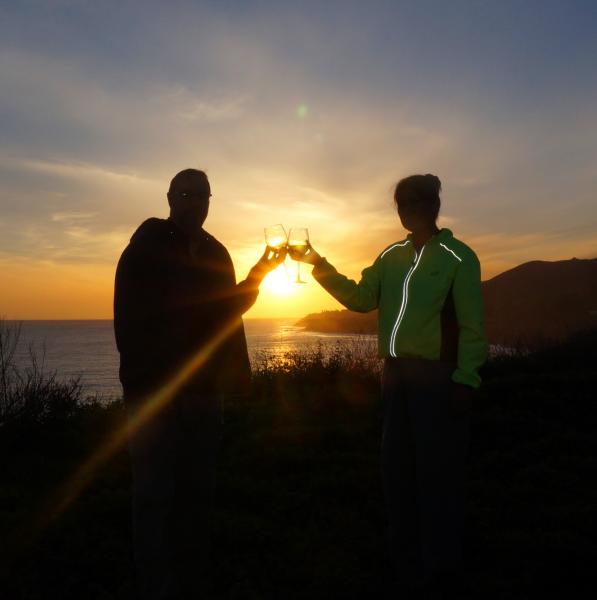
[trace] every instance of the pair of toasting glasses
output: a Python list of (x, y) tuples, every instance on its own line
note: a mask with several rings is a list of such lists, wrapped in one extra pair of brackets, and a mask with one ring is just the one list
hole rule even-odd
[[(307, 228), (291, 228), (287, 234), (285, 228), (280, 224), (265, 228), (265, 240), (267, 245), (271, 248), (278, 251), (287, 246), (291, 248), (296, 255), (304, 256), (309, 247), (309, 237)], [(307, 282), (300, 278), (300, 261), (297, 261), (297, 278), (294, 282), (302, 284)]]

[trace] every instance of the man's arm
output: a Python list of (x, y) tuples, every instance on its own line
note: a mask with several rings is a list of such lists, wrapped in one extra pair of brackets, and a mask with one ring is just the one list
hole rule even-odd
[(232, 261), (228, 253), (227, 253), (228, 264), (228, 268), (231, 275), (231, 285), (229, 293), (222, 299), (223, 307), (229, 314), (241, 316), (252, 307), (256, 300), (259, 293), (259, 287), (263, 279), (269, 272), (277, 267), (285, 259), (285, 251), (275, 251), (266, 246), (264, 253), (257, 263), (252, 267), (247, 276), (246, 279), (236, 284), (234, 268)]

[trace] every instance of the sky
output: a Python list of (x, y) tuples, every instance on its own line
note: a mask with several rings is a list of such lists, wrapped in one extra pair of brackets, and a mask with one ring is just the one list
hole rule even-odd
[[(264, 228), (280, 222), (287, 227), (308, 227), (312, 245), (345, 275), (356, 279), (387, 245), (406, 236), (393, 205), (392, 192), (397, 180), (414, 173), (435, 173), (442, 181), (442, 206), (438, 223), (471, 247), (480, 259), (483, 281), (527, 261), (597, 258), (597, 3), (574, 1), (329, 1), (161, 2), (48, 0), (1, 2), (0, 17), (0, 316), (16, 319), (111, 318), (115, 264), (133, 232), (147, 217), (168, 217), (166, 193), (171, 176), (186, 167), (203, 168), (210, 179), (213, 197), (205, 228), (229, 248), (240, 281), (264, 250)], [(310, 277), (310, 266), (301, 269), (306, 285), (295, 284), (296, 262), (288, 262), (268, 278), (247, 317), (299, 317), (318, 310), (342, 308)]]

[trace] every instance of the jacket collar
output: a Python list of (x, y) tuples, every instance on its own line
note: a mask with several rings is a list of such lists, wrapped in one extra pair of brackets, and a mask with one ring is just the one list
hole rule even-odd
[[(454, 236), (451, 230), (447, 228), (441, 228), (440, 231), (435, 234), (427, 241), (425, 245), (436, 244), (450, 240)], [(412, 239), (413, 235), (412, 232), (409, 232), (406, 239), (412, 243)]]
[(198, 230), (194, 238), (190, 238), (186, 232), (172, 219), (169, 217), (165, 220), (167, 224), (169, 232), (174, 235), (178, 236), (186, 242), (193, 241), (206, 241), (210, 240), (212, 236), (202, 228)]

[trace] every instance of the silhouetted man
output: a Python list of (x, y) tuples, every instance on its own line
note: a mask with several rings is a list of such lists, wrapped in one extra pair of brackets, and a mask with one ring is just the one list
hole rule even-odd
[(186, 168), (173, 178), (167, 195), (170, 211), (169, 219), (149, 218), (136, 230), (119, 261), (115, 279), (114, 321), (116, 341), (120, 356), (120, 379), (129, 416), (130, 436), (129, 446), (133, 476), (133, 539), (139, 592), (142, 598), (164, 599), (205, 597), (208, 593), (209, 549), (209, 519), (214, 487), (215, 464), (220, 436), (220, 403), (223, 395), (247, 393), (250, 382), (250, 367), (241, 315), (255, 303), (259, 285), (265, 274), (283, 260), (283, 252), (271, 255), (268, 248), (243, 282), (236, 284), (232, 261), (224, 246), (202, 228), (208, 213), (211, 192), (207, 176), (201, 171)]

